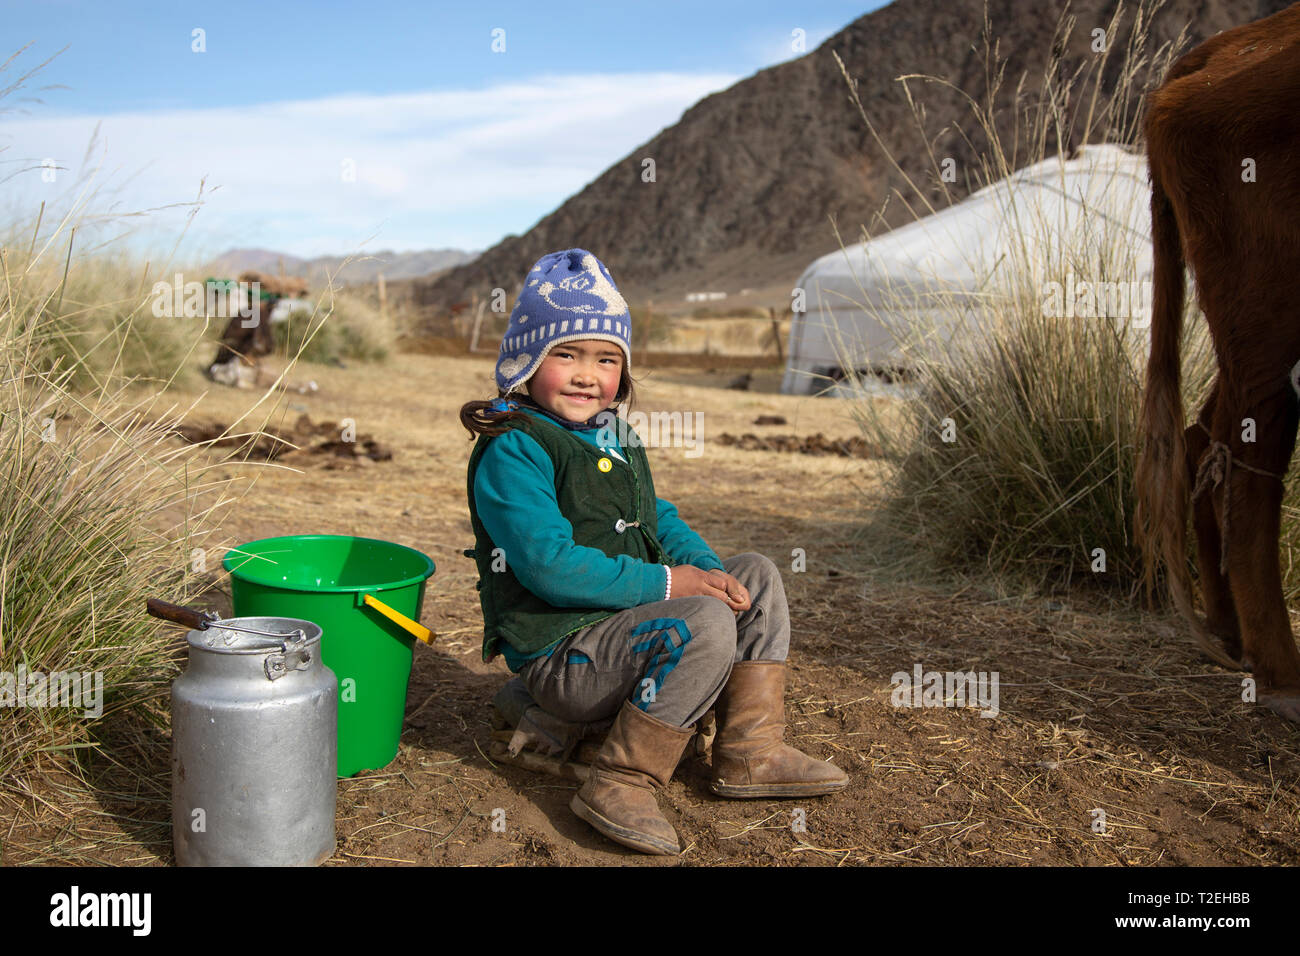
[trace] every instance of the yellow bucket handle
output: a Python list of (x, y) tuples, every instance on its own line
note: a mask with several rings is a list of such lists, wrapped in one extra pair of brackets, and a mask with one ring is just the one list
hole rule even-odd
[(368, 605), (397, 624), (418, 639), (432, 645), (432, 640), (436, 635), (432, 631), (415, 621), (397, 611), (388, 605), (369, 594), (359, 595), (358, 605)]

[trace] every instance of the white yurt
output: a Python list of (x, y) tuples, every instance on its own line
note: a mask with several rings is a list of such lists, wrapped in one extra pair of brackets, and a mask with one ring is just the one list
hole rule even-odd
[(1047, 316), (1111, 315), (1143, 327), (1148, 322), (1151, 268), (1149, 182), (1144, 156), (1113, 145), (1084, 146), (1074, 159), (1051, 158), (1023, 169), (930, 216), (821, 257), (808, 266), (795, 286), (803, 291), (805, 311), (794, 313), (781, 392), (788, 394), (836, 393), (847, 368), (867, 376), (908, 368), (917, 350), (941, 346), (956, 334), (979, 335), (999, 301), (1035, 294)]

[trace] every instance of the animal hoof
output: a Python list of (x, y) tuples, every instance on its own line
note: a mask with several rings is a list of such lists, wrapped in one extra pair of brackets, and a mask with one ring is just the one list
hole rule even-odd
[(1197, 629), (1194, 638), (1196, 644), (1203, 655), (1221, 666), (1234, 670), (1249, 669), (1226, 638), (1204, 629)]
[(1295, 723), (1300, 723), (1300, 694), (1264, 694), (1259, 697), (1259, 702), (1280, 716)]

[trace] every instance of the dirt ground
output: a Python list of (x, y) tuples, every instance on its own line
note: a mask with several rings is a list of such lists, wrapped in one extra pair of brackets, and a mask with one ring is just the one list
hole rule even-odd
[[(219, 517), (213, 548), (272, 535), (306, 533), (356, 534), (401, 542), (435, 559), (421, 620), (439, 634), (433, 646), (417, 645), (399, 757), (388, 767), (339, 782), (336, 865), (780, 865), (927, 864), (1251, 865), (1300, 863), (1296, 729), (1241, 697), (1242, 676), (1201, 660), (1171, 619), (1109, 613), (1083, 598), (1006, 600), (972, 586), (946, 591), (888, 579), (856, 533), (870, 509), (873, 463), (858, 457), (802, 454), (709, 442), (721, 433), (853, 437), (848, 401), (773, 395), (775, 373), (756, 375), (753, 392), (723, 389), (735, 371), (638, 370), (639, 410), (704, 411), (703, 454), (689, 458), (681, 448), (650, 448), (657, 489), (720, 555), (762, 551), (782, 569), (794, 627), (786, 701), (787, 741), (848, 771), (852, 784), (840, 794), (798, 801), (732, 801), (712, 796), (701, 761), (684, 761), (660, 802), (686, 847), (679, 858), (647, 857), (605, 840), (567, 809), (577, 784), (488, 760), (490, 697), (510, 675), (502, 662), (483, 665), (474, 564), (459, 552), (473, 543), (465, 496), (465, 467), (471, 444), (455, 415), (463, 401), (493, 395), (491, 359), (407, 354), (377, 366), (300, 367), (294, 378), (314, 378), (320, 392), (287, 397), (272, 425), (287, 427), (304, 412), (314, 421), (349, 419), (393, 452), (393, 459), (326, 468), (320, 458), (237, 470), (257, 477), (245, 497)], [(68, 813), (53, 795), (32, 802), (13, 820), (6, 862), (170, 864), (172, 860), (165, 765), (157, 793), (141, 797), (106, 787), (91, 814)], [(998, 672), (999, 714), (984, 718), (975, 708), (893, 707), (891, 674), (923, 670)], [(232, 422), (250, 402), (249, 394), (212, 386), (188, 418), (194, 423)], [(755, 426), (758, 415), (784, 415), (787, 424)], [(806, 553), (806, 571), (793, 568), (793, 549)]]

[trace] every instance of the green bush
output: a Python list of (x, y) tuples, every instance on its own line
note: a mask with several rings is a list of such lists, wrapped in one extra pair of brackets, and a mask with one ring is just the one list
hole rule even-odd
[(357, 295), (346, 290), (332, 293), (327, 290), (316, 304), (314, 310), (295, 308), (284, 322), (277, 323), (273, 326), (278, 353), (314, 362), (329, 363), (350, 359), (360, 361), (381, 361), (387, 359), (393, 346), (395, 334), (391, 319), (383, 318), (378, 309)]

